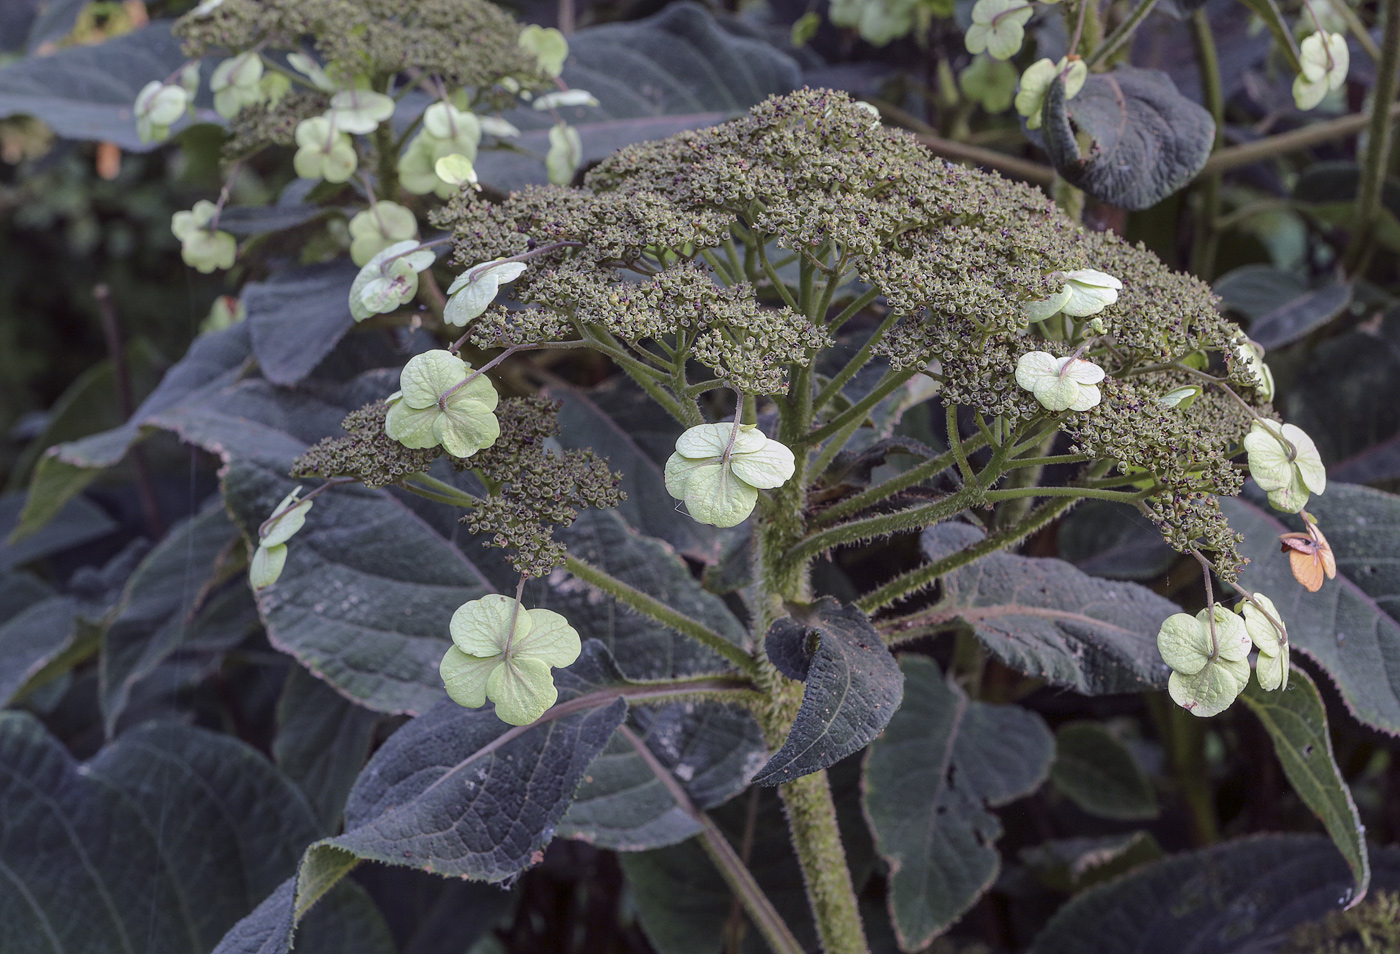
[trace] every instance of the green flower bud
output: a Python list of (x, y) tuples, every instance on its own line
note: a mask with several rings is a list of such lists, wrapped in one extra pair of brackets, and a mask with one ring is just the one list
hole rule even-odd
[(964, 39), (967, 51), (974, 54), (985, 52), (999, 60), (1005, 60), (1015, 55), (1021, 47), (1024, 36), (1024, 26), (1034, 12), (1031, 4), (1016, 0), (978, 0), (972, 11), (973, 22)]
[(528, 725), (540, 717), (559, 698), (550, 669), (570, 666), (582, 652), (579, 635), (560, 614), (544, 609), (527, 610), (509, 597), (492, 594), (459, 606), (449, 625), (453, 644), (441, 661), (440, 672), (449, 696), (463, 707), (479, 708), (489, 699), (494, 703), (497, 717), (510, 725)]
[(1045, 408), (1055, 411), (1086, 411), (1101, 403), (1101, 394), (1097, 385), (1106, 377), (1103, 369), (1086, 360), (1072, 357), (1057, 358), (1045, 352), (1033, 351), (1022, 356), (1017, 363), (1016, 380), (1021, 387), (1031, 392)]
[(678, 438), (675, 451), (665, 465), (665, 481), (668, 493), (684, 501), (691, 516), (699, 522), (721, 527), (735, 526), (748, 517), (757, 503), (758, 489), (778, 488), (793, 476), (796, 461), (791, 450), (779, 442), (768, 438), (754, 425), (735, 426), (731, 424), (705, 424), (689, 428)]
[(380, 200), (372, 207), (360, 212), (349, 220), (348, 229), (351, 239), (350, 256), (356, 265), (363, 266), (376, 254), (393, 244), (412, 239), (417, 235), (418, 229), (415, 217), (410, 210), (392, 201)]
[(400, 390), (388, 397), (389, 408), (385, 421), (385, 434), (411, 449), (423, 449), (440, 445), (451, 455), (465, 459), (495, 442), (501, 430), (494, 412), (499, 399), (494, 387), (483, 374), (467, 381), (471, 367), (447, 350), (434, 350), (411, 358), (401, 373)]

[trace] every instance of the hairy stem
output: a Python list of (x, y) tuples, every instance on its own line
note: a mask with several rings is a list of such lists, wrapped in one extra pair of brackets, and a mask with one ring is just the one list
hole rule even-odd
[[(866, 365), (873, 353), (873, 349), (878, 343), (898, 321), (899, 315), (892, 310), (850, 360), (822, 389), (817, 395), (814, 401), (814, 409), (819, 410), (838, 394), (848, 381)], [(853, 306), (859, 304), (863, 307), (879, 295), (878, 289), (874, 289), (857, 299)]]
[[(1204, 9), (1197, 9), (1190, 19), (1190, 27), (1205, 103), (1214, 121), (1215, 131), (1213, 150), (1220, 150), (1224, 140), (1224, 99), (1218, 57), (1210, 24)], [(1216, 222), (1219, 217), (1221, 176), (1219, 172), (1203, 172), (1199, 177), (1199, 205), (1196, 211), (1191, 267), (1191, 271), (1200, 278), (1208, 280), (1212, 277), (1218, 244)]]
[(841, 430), (853, 419), (862, 420), (883, 400), (917, 374), (919, 369), (907, 369), (887, 374), (870, 393), (847, 409), (834, 417), (824, 425), (806, 436), (802, 443), (808, 446), (815, 445)]
[(721, 656), (750, 676), (757, 675), (759, 668), (755, 660), (739, 647), (704, 625), (690, 619), (653, 597), (612, 576), (603, 570), (572, 556), (567, 556), (564, 567), (575, 576), (644, 615), (693, 639)]
[(882, 514), (851, 521), (809, 535), (781, 556), (781, 564), (801, 563), (820, 553), (839, 546), (923, 528), (949, 518), (982, 501), (985, 491), (975, 481), (966, 484), (958, 491), (932, 503), (888, 514)]
[(827, 954), (867, 954), (868, 950), (853, 885), (841, 840), (827, 774), (824, 769), (784, 784), (779, 789), (823, 951)]
[(1384, 0), (1383, 16), (1385, 23), (1370, 121), (1367, 146), (1356, 203), (1357, 226), (1342, 259), (1348, 274), (1354, 276), (1364, 272), (1376, 245), (1375, 234), (1381, 210), (1381, 193), (1387, 169), (1392, 137), (1391, 109), (1400, 88), (1400, 0)]
[(1139, 25), (1156, 6), (1157, 0), (1141, 0), (1130, 14), (1104, 41), (1086, 60), (1087, 67), (1091, 70), (1108, 59), (1128, 40)]

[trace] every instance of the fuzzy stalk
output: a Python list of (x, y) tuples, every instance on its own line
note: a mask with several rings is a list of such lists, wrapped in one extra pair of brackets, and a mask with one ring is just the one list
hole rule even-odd
[(1347, 273), (1354, 276), (1364, 272), (1376, 245), (1375, 235), (1381, 207), (1381, 193), (1388, 165), (1392, 136), (1391, 108), (1400, 89), (1400, 0), (1383, 0), (1385, 25), (1370, 120), (1367, 146), (1356, 203), (1357, 227), (1344, 253), (1343, 260)]
[[(1203, 280), (1212, 278), (1219, 239), (1218, 220), (1220, 212), (1221, 173), (1204, 171), (1198, 176), (1199, 194), (1192, 252), (1191, 271)], [(1190, 30), (1199, 70), (1205, 104), (1215, 123), (1215, 138), (1212, 150), (1218, 150), (1224, 145), (1224, 98), (1218, 56), (1210, 24), (1204, 9), (1199, 9), (1191, 16)]]
[(868, 950), (855, 893), (839, 831), (827, 773), (823, 770), (781, 785), (779, 789), (823, 952), (827, 954), (867, 954)]

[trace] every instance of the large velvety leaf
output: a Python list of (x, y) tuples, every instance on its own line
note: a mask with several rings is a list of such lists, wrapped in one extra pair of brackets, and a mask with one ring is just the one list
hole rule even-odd
[(9, 543), (4, 541), (18, 525), (20, 513), (25, 503), (25, 494), (17, 493), (0, 496), (0, 572), (5, 572), (22, 565), (102, 538), (116, 530), (118, 525), (106, 512), (86, 499), (79, 497), (71, 499), (61, 508), (41, 531), (16, 543)]
[(854, 606), (845, 606), (825, 596), (805, 616), (781, 619), (773, 624), (776, 631), (799, 629), (817, 641), (804, 681), (803, 700), (789, 735), (781, 747), (753, 779), (756, 784), (777, 785), (823, 769), (867, 746), (885, 728), (901, 702), (904, 681), (899, 666), (864, 613)]
[(141, 437), (143, 425), (149, 424), (154, 417), (209, 398), (237, 380), (251, 354), (251, 343), (246, 323), (239, 323), (224, 331), (199, 336), (182, 359), (173, 366), (146, 400), (137, 408), (130, 421), (118, 428), (48, 449), (36, 467), (19, 525), (11, 535), (11, 543), (28, 536), (49, 521), (65, 504), (96, 478), (101, 470), (118, 463)]
[(1355, 883), (1351, 903), (1359, 902), (1367, 892), (1371, 876), (1370, 863), (1364, 828), (1349, 789), (1336, 762), (1332, 748), (1325, 708), (1315, 685), (1305, 672), (1295, 668), (1290, 674), (1288, 686), (1282, 690), (1269, 692), (1252, 680), (1240, 698), (1258, 716), (1273, 740), (1276, 753), (1296, 793), (1319, 817), (1352, 871)]
[(395, 946), (384, 920), (363, 888), (351, 881), (342, 881), (334, 885), (301, 922), (294, 925), (287, 913), (292, 904), (297, 879), (293, 876), (288, 878), (248, 916), (236, 924), (219, 943), (212, 954), (283, 954), (291, 949), (294, 928), (297, 954), (394, 954)]
[[(581, 133), (584, 163), (597, 162), (622, 146), (716, 123), (775, 94), (787, 93), (801, 85), (801, 72), (795, 61), (766, 42), (722, 29), (711, 14), (697, 2), (671, 3), (649, 19), (587, 28), (569, 37), (569, 56), (561, 77), (572, 88), (588, 89), (601, 102), (599, 107), (560, 111)], [(482, 150), (476, 165), (482, 181), (504, 192), (546, 179), (543, 163), (521, 162), (517, 153)], [(519, 109), (506, 116), (526, 133), (516, 142), (541, 154), (548, 150), (547, 127), (553, 122), (549, 114)]]
[(1152, 580), (1170, 568), (1179, 555), (1163, 540), (1159, 531), (1136, 509), (1126, 505), (1097, 500), (1087, 500), (1077, 506), (1060, 524), (1057, 539), (1060, 556), (1084, 572), (1094, 576), (1141, 581)]
[[(481, 574), (462, 554), (389, 493), (348, 484), (318, 497), (301, 531), (289, 542), (287, 562), (278, 582), (258, 592), (257, 602), (271, 642), (366, 708), (389, 713), (423, 713), (445, 697), (437, 666), (449, 645), (448, 623), (455, 608), (492, 590)], [(250, 538), (295, 483), (276, 470), (234, 459), (224, 473), (225, 502)]]
[[(723, 803), (743, 790), (768, 756), (756, 720), (745, 710), (711, 702), (635, 710), (629, 717), (637, 734), (676, 778), (694, 806), (704, 811)], [(559, 834), (618, 851), (638, 851), (674, 844), (696, 835), (702, 828), (693, 815), (680, 805), (624, 737), (616, 736), (590, 766), (587, 777), (559, 828)]]
[(118, 719), (128, 703), (133, 686), (181, 648), (190, 635), (193, 613), (220, 554), (234, 543), (237, 533), (218, 499), (196, 516), (175, 527), (145, 559), (128, 580), (119, 614), (104, 634), (100, 666), (100, 696), (107, 733), (114, 734)]
[(1249, 318), (1248, 331), (1250, 338), (1267, 350), (1290, 344), (1333, 320), (1351, 304), (1352, 286), (1346, 283), (1332, 283), (1317, 289), (1309, 289), (1292, 274), (1269, 266), (1256, 264), (1243, 266), (1223, 276), (1213, 286), (1230, 309), (1241, 312)]
[[(0, 68), (0, 117), (23, 113), (39, 118), (63, 138), (112, 141), (127, 151), (145, 152), (159, 144), (141, 142), (137, 134), (133, 106), (137, 93), (148, 81), (165, 79), (185, 62), (179, 41), (171, 35), (168, 22), (160, 22), (94, 46), (80, 45), (63, 49), (49, 56), (27, 58)], [(182, 119), (177, 129), (188, 121)]]
[(1400, 635), (1395, 611), (1400, 598), (1400, 571), (1395, 558), (1395, 541), (1400, 530), (1400, 498), (1376, 490), (1333, 482), (1307, 505), (1333, 547), (1337, 565), (1337, 579), (1324, 582), (1318, 594), (1308, 593), (1293, 579), (1286, 556), (1279, 552), (1278, 533), (1302, 530), (1300, 521), (1235, 497), (1222, 500), (1222, 507), (1233, 528), (1245, 536), (1239, 551), (1251, 561), (1240, 574), (1240, 584), (1272, 598), (1288, 630), (1291, 647), (1312, 657), (1336, 683), (1349, 710), (1357, 719), (1391, 734), (1400, 734)]
[[(1230, 842), (1200, 851), (1177, 855), (1080, 894), (1058, 912), (1030, 949), (1030, 954), (1177, 954), (1248, 954), (1277, 948), (1261, 946), (1261, 939), (1283, 938), (1291, 929), (1335, 911), (1351, 899), (1352, 875), (1333, 845), (1321, 836), (1269, 835)], [(1392, 849), (1374, 853), (1374, 887), (1389, 890), (1400, 885), (1400, 853)]]
[(669, 416), (657, 413), (656, 406), (637, 389), (626, 383), (608, 384), (586, 391), (553, 386), (548, 395), (563, 401), (558, 418), (561, 428), (560, 443), (569, 448), (589, 448), (609, 459), (610, 467), (622, 477), (621, 487), (628, 496), (617, 509), (630, 525), (650, 536), (665, 540), (685, 555), (709, 564), (718, 558), (718, 536), (711, 527), (678, 516), (676, 501), (666, 491), (663, 473), (664, 462), (674, 450), (676, 439), (682, 430)]
[(283, 954), (296, 921), (361, 859), (418, 868), (442, 875), (489, 881), (508, 880), (540, 860), (591, 761), (601, 751), (627, 713), (627, 696), (657, 694), (655, 685), (627, 684), (601, 644), (589, 641), (575, 665), (555, 673), (561, 701), (534, 724), (514, 728), (497, 719), (492, 708), (465, 709), (448, 700), (403, 726), (377, 751), (359, 777), (346, 805), (344, 834), (314, 844), (304, 856), (294, 890), (281, 889), (234, 931), (257, 942), (230, 949)]
[[(1200, 105), (1182, 96), (1166, 73), (1120, 65), (1110, 72), (1091, 75), (1075, 98), (1066, 101), (1063, 82), (1057, 78), (1052, 84), (1043, 107), (1044, 143), (1054, 166), (1067, 181), (1105, 202), (1132, 210), (1149, 208), (1179, 189), (1193, 178), (1209, 157), (1216, 130), (1210, 114)], [(1081, 156), (1077, 137), (1081, 131), (1094, 141), (1088, 156)]]
[(6, 888), (0, 891), (0, 923), (4, 923), (7, 949), (93, 953), (202, 954), (294, 870), (299, 852), (317, 833), (309, 809), (294, 788), (256, 751), (233, 738), (174, 723), (148, 725), (125, 734), (81, 767), (36, 720), (24, 713), (0, 713), (0, 858)]
[(289, 673), (277, 706), (277, 732), (273, 747), (273, 754), (280, 768), (300, 788), (315, 812), (325, 833), (338, 829), (350, 789), (368, 757), (372, 735), (379, 718), (377, 713), (356, 704), (301, 667), (295, 665)]
[(1000, 822), (987, 810), (1033, 792), (1047, 777), (1055, 748), (1050, 732), (1038, 715), (1020, 707), (971, 701), (956, 685), (945, 679), (934, 660), (909, 656), (901, 661), (910, 691), (882, 736), (871, 745), (864, 772), (864, 804), (878, 852), (889, 863), (889, 910), (903, 950), (921, 950), (962, 915), (992, 883), (1000, 866), (994, 842), (1001, 832)]
[[(1355, 228), (1356, 200), (1362, 177), (1361, 166), (1352, 160), (1314, 163), (1295, 183), (1292, 196), (1294, 201), (1307, 209), (1310, 215), (1330, 224), (1344, 228)], [(1376, 222), (1375, 241), (1392, 252), (1400, 251), (1400, 185), (1392, 179), (1385, 179), (1382, 184), (1379, 209), (1375, 209)]]
[[(1015, 669), (1087, 695), (1140, 691), (1164, 687), (1168, 675), (1155, 645), (1161, 621), (1179, 610), (1174, 604), (1138, 584), (1097, 579), (1060, 560), (994, 553), (942, 577), (942, 600), (917, 618), (931, 625), (962, 620), (1000, 660)], [(963, 524), (943, 523), (925, 530), (921, 541), (928, 559), (935, 560), (980, 539), (980, 532)]]
[(7, 706), (37, 673), (74, 643), (78, 633), (77, 607), (74, 600), (67, 596), (52, 595), (38, 600), (10, 614), (1, 616), (0, 629), (0, 707)]
[(264, 376), (274, 384), (289, 385), (304, 379), (354, 325), (348, 307), (348, 291), (359, 270), (346, 259), (327, 263), (293, 268), (273, 274), (268, 280), (247, 285), (243, 293), (254, 353)]
[(1128, 748), (1101, 724), (1092, 722), (1072, 722), (1058, 728), (1055, 738), (1055, 759), (1050, 775), (1058, 789), (1086, 811), (1097, 816), (1119, 820), (1154, 819), (1160, 810), (1150, 781), (1137, 764)]

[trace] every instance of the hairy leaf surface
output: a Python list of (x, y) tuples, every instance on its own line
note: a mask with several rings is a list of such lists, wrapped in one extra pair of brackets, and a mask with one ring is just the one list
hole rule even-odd
[(1155, 793), (1151, 784), (1126, 747), (1102, 725), (1094, 722), (1072, 722), (1058, 728), (1055, 737), (1055, 759), (1050, 775), (1057, 788), (1087, 812), (1101, 817), (1119, 820), (1134, 820), (1155, 818), (1159, 810)]

